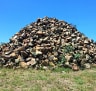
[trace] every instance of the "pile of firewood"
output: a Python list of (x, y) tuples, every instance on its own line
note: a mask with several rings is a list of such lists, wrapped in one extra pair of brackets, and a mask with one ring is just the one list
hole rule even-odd
[(50, 66), (53, 67), (61, 66), (65, 67), (69, 67), (73, 69), (74, 70), (78, 70), (81, 68), (90, 68), (91, 64), (96, 63), (96, 44), (92, 41), (94, 40), (89, 39), (83, 34), (81, 33), (73, 26), (64, 21), (59, 21), (58, 19), (54, 18), (44, 17), (46, 18), (39, 19), (38, 18), (36, 22), (30, 24), (22, 29), (11, 38), (9, 43), (2, 44), (0, 47), (0, 66), (3, 67), (9, 67), (14, 68), (19, 67), (26, 68), (30, 67), (35, 68), (45, 67), (45, 68)]

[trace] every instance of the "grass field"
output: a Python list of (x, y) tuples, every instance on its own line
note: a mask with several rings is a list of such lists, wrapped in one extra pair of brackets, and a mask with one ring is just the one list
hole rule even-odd
[(1, 68), (0, 71), (0, 91), (96, 91), (96, 68), (94, 68), (87, 70), (80, 71), (74, 72), (68, 69), (60, 69), (60, 68), (53, 71), (47, 70), (46, 71), (42, 70), (25, 69), (15, 69), (17, 70), (11, 69)]

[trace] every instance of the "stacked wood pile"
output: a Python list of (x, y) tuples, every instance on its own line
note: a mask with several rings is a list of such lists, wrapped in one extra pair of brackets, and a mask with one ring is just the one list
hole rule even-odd
[(84, 68), (82, 67), (89, 68), (90, 68), (90, 65), (94, 63), (96, 63), (96, 44), (92, 41), (94, 40), (89, 39), (83, 34), (81, 33), (73, 26), (64, 21), (59, 21), (58, 19), (54, 18), (44, 17), (46, 18), (39, 19), (38, 18), (36, 22), (30, 24), (22, 29), (11, 38), (9, 43), (6, 43), (0, 46), (0, 66), (7, 67), (13, 67), (11, 68), (18, 67), (26, 68), (30, 67), (38, 69), (38, 68), (43, 67), (45, 68), (50, 66), (53, 67), (60, 66), (73, 68), (71, 69), (75, 70), (79, 70), (79, 68)]

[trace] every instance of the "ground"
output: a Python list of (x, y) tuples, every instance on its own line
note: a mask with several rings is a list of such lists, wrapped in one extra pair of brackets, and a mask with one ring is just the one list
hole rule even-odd
[(0, 68), (0, 91), (96, 91), (96, 68), (94, 68), (83, 70), (78, 71), (74, 72), (72, 70), (66, 69), (62, 68), (64, 69), (59, 69), (59, 70), (57, 69), (52, 71), (48, 70), (44, 71), (46, 70), (42, 70), (26, 69), (17, 69), (13, 70), (15, 69)]

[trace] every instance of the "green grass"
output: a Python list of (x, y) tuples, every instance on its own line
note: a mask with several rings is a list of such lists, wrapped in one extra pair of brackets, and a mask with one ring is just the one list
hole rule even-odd
[(52, 71), (48, 70), (45, 71), (43, 70), (24, 69), (17, 69), (15, 70), (11, 69), (7, 69), (3, 68), (1, 69), (0, 70), (0, 91), (96, 91), (96, 68), (93, 68), (89, 70), (85, 70), (76, 72), (73, 72), (73, 71), (69, 69), (59, 68)]

